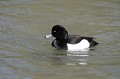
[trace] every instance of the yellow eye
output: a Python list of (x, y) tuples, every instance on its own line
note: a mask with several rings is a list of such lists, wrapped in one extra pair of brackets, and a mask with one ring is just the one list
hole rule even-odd
[(53, 31), (56, 32), (56, 30)]

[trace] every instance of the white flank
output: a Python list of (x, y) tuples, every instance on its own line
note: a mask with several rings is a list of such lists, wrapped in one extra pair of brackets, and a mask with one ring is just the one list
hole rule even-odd
[(71, 44), (67, 43), (68, 49), (68, 50), (73, 51), (82, 50), (90, 47), (90, 43), (85, 39), (84, 39), (77, 44)]

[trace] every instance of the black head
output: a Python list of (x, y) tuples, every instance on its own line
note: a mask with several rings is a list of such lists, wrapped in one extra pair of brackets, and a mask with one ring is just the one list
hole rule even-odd
[(54, 26), (53, 26), (51, 34), (58, 40), (62, 40), (67, 39), (68, 35), (68, 34), (67, 30), (62, 26), (60, 25), (56, 25)]

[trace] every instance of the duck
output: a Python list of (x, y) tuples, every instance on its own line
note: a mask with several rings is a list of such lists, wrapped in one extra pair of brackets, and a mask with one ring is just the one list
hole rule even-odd
[(88, 37), (77, 35), (69, 35), (67, 30), (61, 25), (54, 25), (52, 29), (50, 34), (46, 35), (45, 38), (55, 37), (55, 39), (53, 40), (51, 45), (56, 48), (59, 49), (75, 51), (80, 50), (88, 49), (88, 48), (97, 46), (99, 43), (93, 40), (95, 39), (92, 37)]

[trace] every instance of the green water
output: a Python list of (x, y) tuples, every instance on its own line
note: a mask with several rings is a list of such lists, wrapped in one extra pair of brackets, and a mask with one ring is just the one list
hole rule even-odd
[[(119, 79), (120, 77), (120, 0), (0, 0), (0, 79)], [(91, 36), (96, 38), (95, 40), (101, 44), (92, 50), (80, 52), (69, 52), (61, 50), (56, 49), (51, 46), (51, 42), (55, 38), (45, 39), (44, 36), (50, 33), (51, 29), (55, 24), (59, 24), (64, 26), (68, 30), (69, 34), (78, 34), (84, 36)]]

